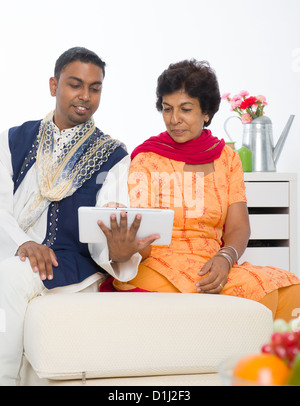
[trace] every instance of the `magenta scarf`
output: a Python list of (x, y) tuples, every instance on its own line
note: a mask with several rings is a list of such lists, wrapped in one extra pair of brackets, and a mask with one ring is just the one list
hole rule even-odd
[(219, 140), (218, 138), (213, 136), (210, 130), (204, 129), (200, 137), (184, 143), (178, 143), (173, 140), (167, 131), (162, 133), (157, 136), (150, 137), (150, 138), (134, 149), (131, 155), (131, 160), (138, 154), (144, 152), (153, 152), (173, 160), (184, 162), (187, 164), (202, 164), (211, 162), (220, 157), (222, 151), (225, 145), (224, 139)]

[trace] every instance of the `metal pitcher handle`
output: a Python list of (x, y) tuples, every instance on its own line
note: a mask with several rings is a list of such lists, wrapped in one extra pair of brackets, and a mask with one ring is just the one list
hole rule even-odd
[(231, 116), (227, 118), (224, 123), (224, 129), (227, 136), (231, 142), (234, 142), (231, 137), (227, 129), (227, 127), (228, 121), (232, 119), (232, 118), (236, 118), (240, 120), (240, 117), (236, 116)]

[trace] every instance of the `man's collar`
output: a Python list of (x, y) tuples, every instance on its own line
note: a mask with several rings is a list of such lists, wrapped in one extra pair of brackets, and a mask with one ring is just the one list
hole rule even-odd
[(52, 121), (53, 123), (53, 128), (55, 132), (59, 134), (62, 133), (73, 133), (75, 129), (78, 130), (80, 130), (84, 125), (84, 123), (76, 125), (76, 126), (66, 129), (65, 129), (61, 131), (60, 130), (56, 125), (54, 122), (53, 117), (54, 119), (54, 114), (55, 110), (53, 110), (46, 115), (45, 120), (48, 121)]

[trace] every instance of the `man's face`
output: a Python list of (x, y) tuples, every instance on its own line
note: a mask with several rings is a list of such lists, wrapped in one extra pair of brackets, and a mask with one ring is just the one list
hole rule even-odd
[(56, 106), (54, 114), (54, 122), (60, 130), (70, 128), (83, 123), (90, 119), (99, 106), (102, 88), (103, 78), (103, 72), (101, 68), (91, 63), (85, 63), (78, 60), (67, 65), (62, 71), (58, 81), (55, 77), (50, 78), (50, 87), (51, 95), (56, 97)]

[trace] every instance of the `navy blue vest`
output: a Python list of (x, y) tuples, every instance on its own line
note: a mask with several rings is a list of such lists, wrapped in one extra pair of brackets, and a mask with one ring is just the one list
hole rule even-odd
[[(58, 267), (53, 267), (54, 276), (53, 280), (47, 280), (43, 282), (47, 289), (51, 289), (60, 286), (64, 286), (81, 282), (89, 276), (97, 272), (106, 272), (94, 262), (91, 257), (88, 248), (88, 244), (79, 243), (78, 216), (78, 208), (81, 206), (95, 206), (97, 194), (101, 188), (104, 180), (108, 171), (128, 153), (121, 147), (117, 147), (114, 152), (110, 155), (107, 162), (102, 165), (100, 171), (94, 173), (89, 180), (85, 181), (81, 187), (72, 195), (58, 202), (52, 202), (48, 209), (48, 214), (47, 231), (43, 243), (53, 249), (57, 257)], [(11, 153), (13, 171), (14, 193), (18, 188), (27, 172), (34, 163), (36, 159), (37, 144), (36, 140), (41, 121), (29, 121), (18, 127), (11, 128), (9, 131), (9, 145)], [(101, 171), (101, 182), (99, 185), (96, 180)]]

